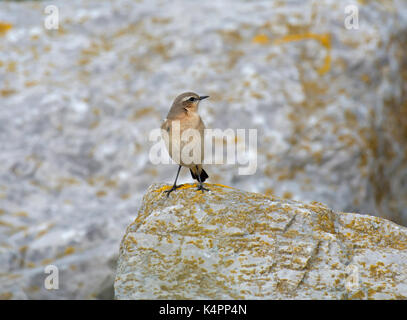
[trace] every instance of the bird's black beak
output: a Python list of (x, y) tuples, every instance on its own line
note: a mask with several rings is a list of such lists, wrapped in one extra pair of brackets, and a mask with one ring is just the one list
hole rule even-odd
[(204, 99), (209, 98), (209, 96), (201, 96), (200, 95), (199, 100), (203, 100)]

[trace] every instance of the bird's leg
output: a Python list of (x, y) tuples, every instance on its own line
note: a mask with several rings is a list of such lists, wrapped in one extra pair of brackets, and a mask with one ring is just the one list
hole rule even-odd
[(169, 197), (169, 194), (173, 191), (174, 191), (181, 186), (177, 186), (176, 183), (180, 172), (181, 166), (182, 165), (179, 165), (176, 177), (174, 184), (171, 189), (165, 191), (163, 192), (167, 193), (167, 197)]
[(198, 179), (199, 183), (197, 190), (197, 191), (201, 190), (203, 194), (204, 191), (209, 191), (209, 189), (208, 189), (203, 186), (203, 182), (202, 182), (199, 174), (198, 167), (196, 167), (197, 169), (197, 173), (196, 175)]

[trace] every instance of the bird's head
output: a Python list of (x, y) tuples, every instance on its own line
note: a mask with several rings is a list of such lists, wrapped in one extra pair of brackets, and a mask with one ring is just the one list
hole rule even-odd
[(198, 94), (191, 92), (187, 92), (177, 96), (173, 104), (174, 107), (186, 109), (184, 110), (189, 111), (197, 111), (198, 106), (200, 101), (209, 97), (210, 96), (199, 96)]

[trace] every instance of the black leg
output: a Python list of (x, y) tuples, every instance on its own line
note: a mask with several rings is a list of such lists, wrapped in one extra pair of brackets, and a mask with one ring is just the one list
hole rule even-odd
[(177, 180), (180, 172), (181, 166), (182, 165), (179, 165), (176, 177), (174, 184), (170, 190), (167, 190), (163, 192), (167, 193), (167, 197), (169, 197), (169, 195), (171, 192), (176, 190), (179, 186), (176, 185)]
[(203, 194), (204, 191), (208, 191), (210, 190), (204, 187), (199, 174), (198, 167), (196, 167), (197, 169), (197, 176), (199, 183), (197, 190), (199, 190), (197, 191), (201, 190)]

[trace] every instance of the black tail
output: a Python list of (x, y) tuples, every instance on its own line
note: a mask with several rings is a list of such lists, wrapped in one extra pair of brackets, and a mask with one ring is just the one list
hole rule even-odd
[[(200, 177), (199, 177), (201, 182), (203, 182), (209, 177), (203, 168), (201, 170)], [(198, 181), (199, 181), (198, 176), (194, 174), (192, 170), (190, 169), (191, 174), (192, 178)]]

